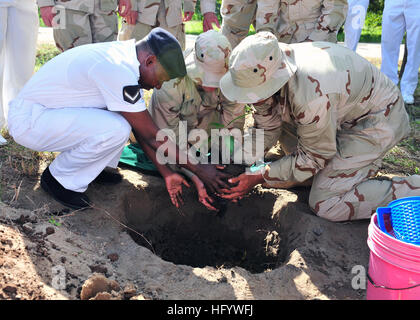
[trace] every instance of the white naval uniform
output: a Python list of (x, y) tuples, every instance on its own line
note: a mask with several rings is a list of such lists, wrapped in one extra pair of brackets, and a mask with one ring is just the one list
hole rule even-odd
[[(14, 98), (27, 81), (32, 75), (34, 70), (39, 21), (38, 14), (38, 9), (35, 0), (0, 0), (0, 129), (6, 125), (6, 119), (8, 102)], [(1, 136), (0, 140), (3, 140)]]
[(364, 25), (365, 20), (368, 6), (369, 6), (369, 0), (348, 0), (348, 11), (346, 19), (344, 26), (345, 40), (345, 46), (354, 51), (356, 51), (357, 46), (360, 38), (362, 29)]
[(400, 47), (405, 31), (407, 34), (406, 40), (408, 53), (407, 60), (403, 76), (401, 80), (400, 86), (403, 97), (409, 95), (413, 95), (417, 86), (418, 78), (418, 72), (420, 65), (420, 0), (386, 0), (382, 20), (382, 33), (381, 46), (382, 58), (381, 71), (385, 74), (397, 85), (399, 81), (398, 72), (398, 62)]
[(142, 90), (138, 93), (142, 96), (134, 105), (123, 100), (123, 87), (137, 84), (139, 77), (139, 63), (137, 59), (134, 40), (128, 40), (84, 45), (68, 50), (49, 61), (31, 78), (10, 105), (9, 112), (9, 132), (16, 142), (32, 150), (61, 152), (50, 165), (50, 172), (66, 189), (78, 192), (84, 192), (90, 182), (94, 180), (105, 167), (116, 167), (122, 151), (131, 131), (131, 126), (118, 111), (137, 112), (146, 110)]

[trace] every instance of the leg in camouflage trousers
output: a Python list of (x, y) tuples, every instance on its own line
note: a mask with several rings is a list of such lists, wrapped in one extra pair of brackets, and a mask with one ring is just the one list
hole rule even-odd
[(62, 9), (57, 12), (62, 17), (58, 27), (54, 28), (53, 34), (57, 46), (60, 50), (64, 51), (77, 46), (85, 44), (101, 42), (113, 41), (117, 39), (118, 29), (118, 19), (115, 12), (105, 12), (100, 9), (99, 0), (95, 0), (94, 14), (90, 14), (86, 12), (68, 9)]
[(182, 50), (185, 50), (186, 37), (185, 36), (184, 24), (182, 23), (172, 27), (169, 27), (166, 19), (165, 6), (162, 0), (159, 8), (158, 15), (156, 25), (153, 26), (146, 24), (137, 21), (136, 25), (131, 25), (123, 21), (121, 29), (118, 35), (118, 40), (126, 40), (134, 38), (137, 41), (145, 37), (152, 29), (156, 27), (160, 27), (173, 34), (180, 43)]

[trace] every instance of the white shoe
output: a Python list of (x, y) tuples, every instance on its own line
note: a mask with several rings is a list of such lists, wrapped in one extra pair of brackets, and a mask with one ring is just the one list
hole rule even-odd
[(7, 140), (5, 139), (4, 138), (0, 133), (0, 146), (3, 145), (7, 144)]
[(403, 99), (406, 104), (414, 104), (414, 96), (412, 95), (403, 95)]

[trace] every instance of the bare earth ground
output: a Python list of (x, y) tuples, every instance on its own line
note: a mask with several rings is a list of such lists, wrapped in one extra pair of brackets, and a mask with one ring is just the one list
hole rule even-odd
[[(33, 152), (17, 145), (8, 137), (9, 144), (0, 148), (0, 299), (251, 299), (365, 299), (366, 290), (352, 288), (353, 267), (362, 266), (368, 269), (369, 249), (366, 245), (368, 221), (345, 223), (331, 223), (313, 215), (307, 204), (309, 188), (283, 190), (256, 188), (251, 196), (237, 204), (220, 202), (221, 214), (213, 215), (196, 201), (197, 196), (194, 190), (185, 190), (185, 205), (180, 211), (171, 205), (161, 178), (124, 168), (119, 169), (124, 177), (124, 181), (115, 186), (90, 185), (88, 195), (93, 202), (93, 207), (84, 211), (70, 211), (51, 199), (39, 186), (40, 175), (53, 158), (53, 154)], [(381, 174), (404, 175), (418, 173), (420, 161), (419, 95), (416, 104), (409, 109), (413, 119), (411, 135), (387, 154)]]

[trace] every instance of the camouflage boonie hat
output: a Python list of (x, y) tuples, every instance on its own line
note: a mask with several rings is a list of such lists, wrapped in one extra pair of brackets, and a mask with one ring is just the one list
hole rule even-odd
[(278, 43), (277, 39), (271, 32), (260, 32), (244, 39), (232, 52), (229, 62), (229, 71), (222, 78), (220, 82), (220, 87), (222, 92), (227, 99), (233, 102), (244, 103), (255, 103), (267, 99), (276, 93), (291, 77), (296, 71), (296, 65), (293, 59), (293, 50), (287, 45)]
[(210, 30), (199, 35), (196, 40), (194, 50), (186, 56), (186, 67), (188, 76), (196, 83), (202, 86), (217, 88), (219, 88), (219, 82), (222, 77), (228, 70), (229, 57), (232, 50), (231, 46), (227, 38), (222, 34), (214, 30)]

